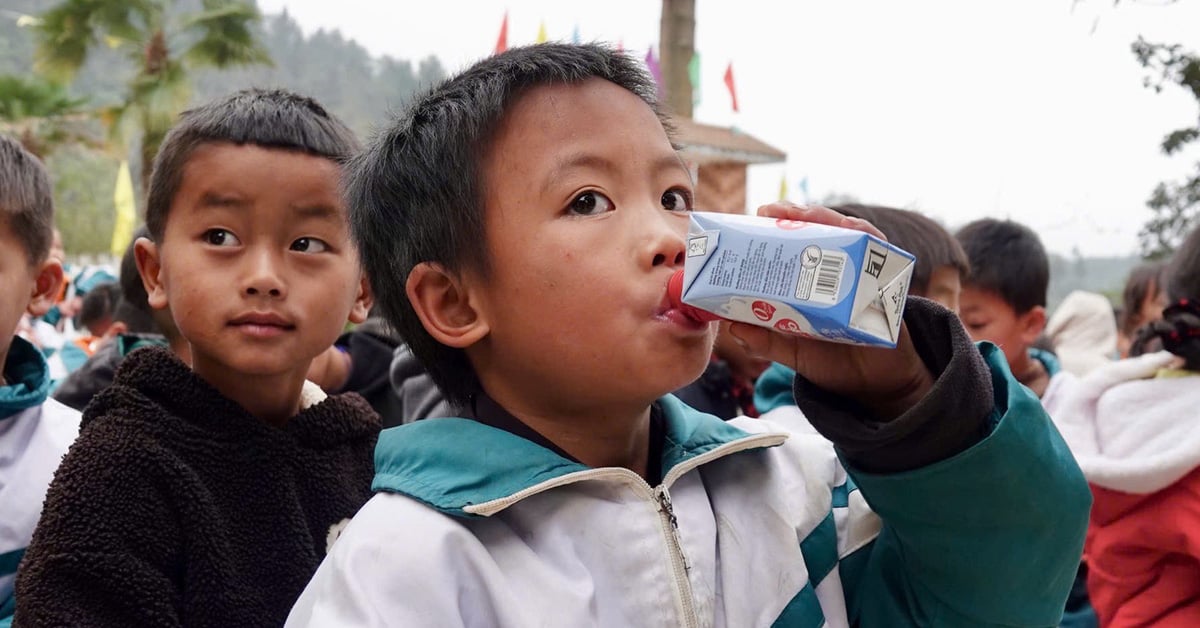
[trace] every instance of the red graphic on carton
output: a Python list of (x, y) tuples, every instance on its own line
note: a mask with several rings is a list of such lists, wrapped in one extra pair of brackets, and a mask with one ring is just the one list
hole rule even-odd
[(754, 302), (751, 309), (754, 315), (759, 319), (763, 321), (770, 321), (774, 315), (776, 307), (767, 302), (759, 300)]
[(777, 330), (788, 333), (797, 334), (802, 334), (804, 333), (800, 325), (795, 320), (785, 318), (778, 321), (774, 326)]
[(775, 221), (776, 226), (781, 229), (788, 230), (795, 230), (803, 228), (809, 225), (809, 223), (801, 221), (780, 218)]

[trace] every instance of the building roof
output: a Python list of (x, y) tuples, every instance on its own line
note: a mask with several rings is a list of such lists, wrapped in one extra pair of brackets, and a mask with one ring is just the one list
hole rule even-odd
[(698, 123), (688, 118), (677, 118), (671, 121), (676, 130), (676, 143), (682, 147), (681, 154), (684, 158), (698, 164), (716, 162), (731, 162), (749, 164), (760, 164), (781, 162), (786, 159), (786, 153), (752, 136), (732, 127), (721, 127)]

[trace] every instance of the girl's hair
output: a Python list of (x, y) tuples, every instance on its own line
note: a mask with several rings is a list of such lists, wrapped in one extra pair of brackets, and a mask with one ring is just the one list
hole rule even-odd
[(1185, 359), (1185, 368), (1189, 370), (1200, 370), (1200, 228), (1196, 228), (1188, 237), (1174, 255), (1166, 270), (1165, 288), (1169, 303), (1164, 310), (1162, 319), (1148, 324), (1139, 329), (1130, 354), (1139, 355), (1160, 347)]
[(1136, 332), (1145, 322), (1140, 316), (1143, 305), (1147, 299), (1152, 299), (1165, 289), (1164, 277), (1166, 266), (1165, 262), (1148, 262), (1135, 267), (1130, 273), (1123, 290), (1121, 314), (1119, 318), (1120, 331), (1127, 336), (1133, 336)]

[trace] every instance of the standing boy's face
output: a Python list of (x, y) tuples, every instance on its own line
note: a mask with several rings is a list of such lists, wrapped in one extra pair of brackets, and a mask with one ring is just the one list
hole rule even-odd
[(932, 270), (925, 293), (921, 295), (938, 303), (956, 313), (960, 311), (963, 288), (959, 269), (953, 266), (943, 265)]
[(313, 358), (331, 345), (349, 319), (359, 323), (365, 318), (367, 299), (356, 253), (349, 237), (346, 212), (338, 190), (339, 166), (330, 160), (298, 152), (216, 142), (198, 147), (187, 161), (179, 189), (174, 196), (162, 241), (154, 245), (139, 240), (139, 266), (147, 285), (150, 306), (160, 309), (169, 305), (179, 331), (191, 346), (193, 370), (221, 390), (225, 378), (272, 377), (302, 378)]
[(473, 295), (488, 327), (486, 339), (467, 350), (486, 389), (503, 402), (525, 404), (525, 411), (564, 411), (585, 403), (590, 409), (644, 407), (656, 398), (697, 378), (708, 360), (717, 326), (697, 323), (668, 309), (665, 284), (676, 269), (682, 268), (693, 184), (652, 109), (634, 94), (608, 81), (592, 79), (579, 84), (535, 87), (518, 98), (509, 109), (485, 159), (486, 225), (490, 275), (473, 282)]
[(1028, 359), (1028, 350), (1041, 332), (1045, 323), (1044, 309), (1038, 306), (1020, 315), (1010, 305), (994, 292), (967, 285), (962, 288), (960, 318), (973, 341), (991, 341), (1003, 350), (1013, 373), (1020, 376)]

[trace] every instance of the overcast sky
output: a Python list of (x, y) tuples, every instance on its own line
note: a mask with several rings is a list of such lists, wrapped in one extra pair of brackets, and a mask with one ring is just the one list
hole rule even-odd
[[(696, 47), (702, 59), (701, 101), (694, 114), (697, 121), (739, 128), (787, 152), (787, 163), (751, 168), (748, 201), (751, 207), (776, 200), (784, 176), (794, 201), (803, 200), (797, 183), (806, 176), (812, 201), (832, 193), (852, 195), (863, 201), (919, 209), (953, 228), (980, 216), (1008, 217), (1036, 228), (1049, 250), (1069, 256), (1075, 246), (1085, 255), (1123, 255), (1136, 251), (1136, 231), (1150, 213), (1144, 203), (1157, 181), (1181, 177), (1195, 160), (1198, 151), (1167, 159), (1157, 148), (1166, 132), (1197, 123), (1197, 102), (1178, 87), (1158, 93), (1141, 86), (1144, 74), (1129, 49), (1138, 35), (1200, 51), (1200, 0), (1121, 0), (994, 0), (989, 2), (862, 0), (791, 1), (765, 0), (696, 0)], [(562, 0), (511, 0), (507, 1), (258, 0), (265, 13), (287, 9), (306, 31), (335, 28), (373, 52), (413, 60), (436, 54), (451, 72), (491, 53), (506, 10), (509, 16), (509, 46), (534, 42), (543, 22), (550, 39), (569, 40), (576, 28), (582, 39), (618, 42), (641, 57), (653, 45), (656, 56), (661, 3), (656, 0), (607, 0), (587, 3)], [(741, 113), (734, 113), (721, 76), (732, 60)]]

